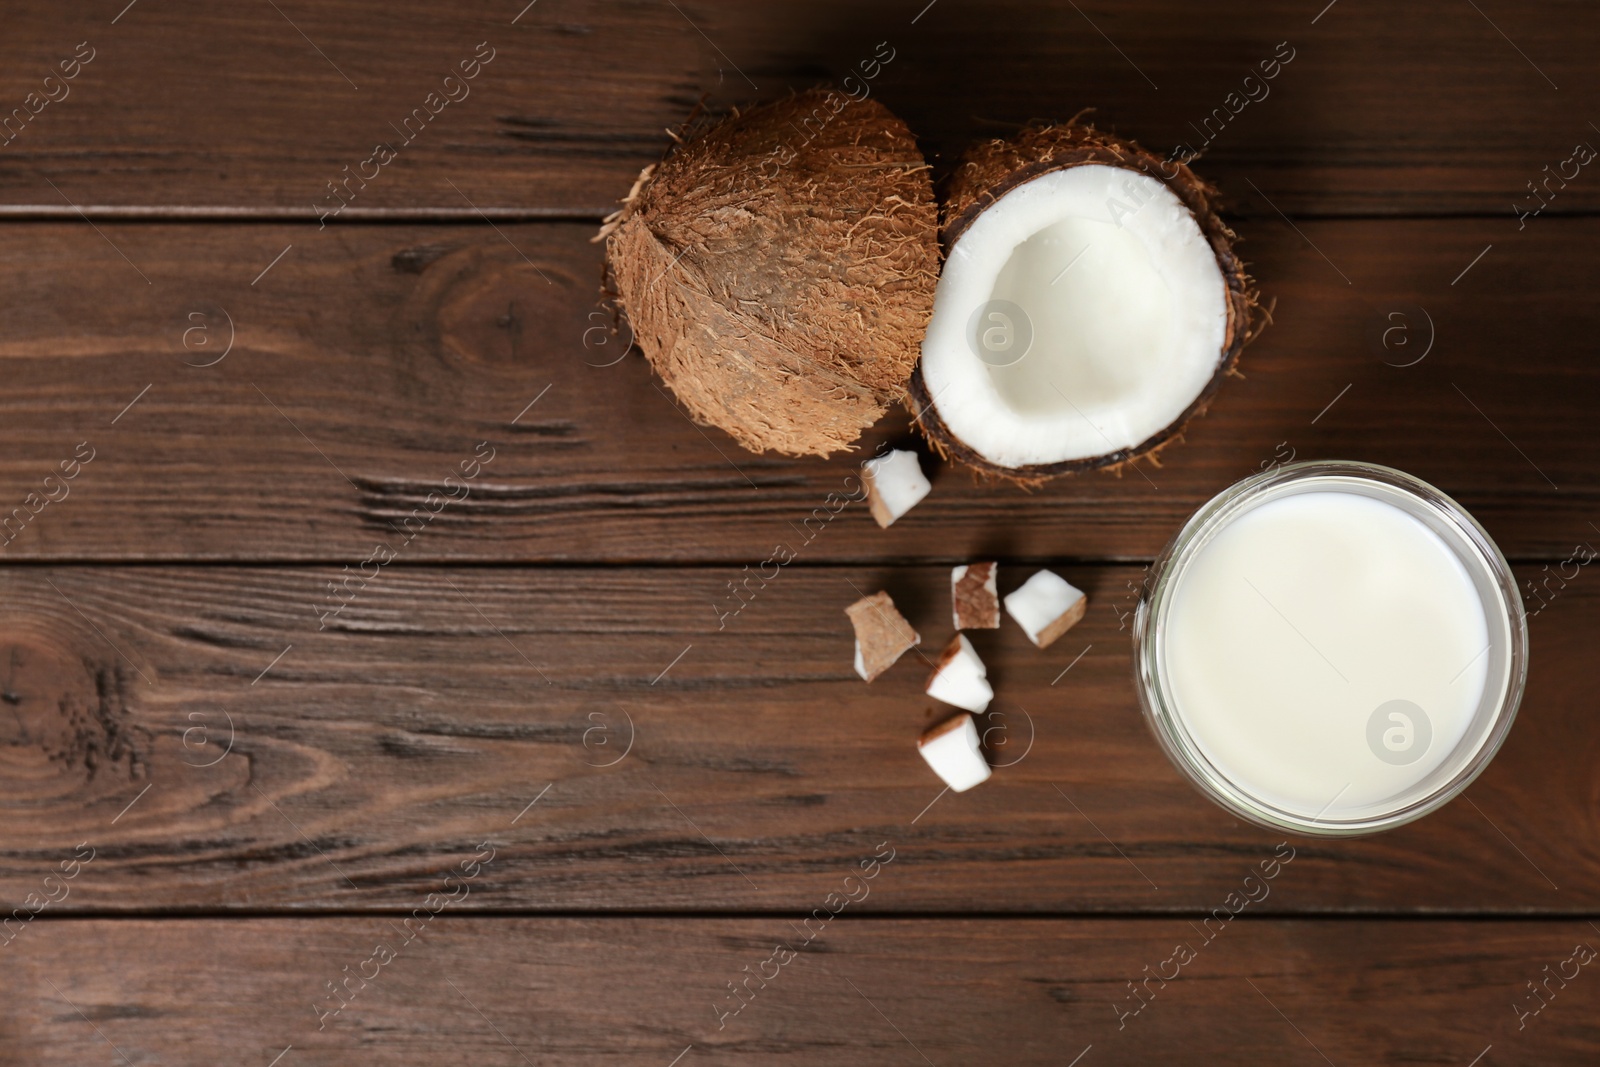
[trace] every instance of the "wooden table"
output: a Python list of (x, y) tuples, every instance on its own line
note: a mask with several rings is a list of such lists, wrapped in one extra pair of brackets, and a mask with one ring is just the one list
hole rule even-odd
[[(19, 1064), (683, 1064), (1595, 1063), (1600, 978), (1574, 959), (1600, 943), (1600, 730), (1593, 693), (1600, 581), (1570, 559), (1600, 537), (1596, 270), (1600, 175), (1565, 161), (1599, 139), (1596, 13), (1583, 4), (1287, 2), (1230, 6), (955, 0), (757, 5), (707, 0), (482, 4), (117, 1), (6, 12), (0, 160), (0, 516), (0, 882), (8, 918), (0, 947), (0, 1061)], [(1213, 409), (1157, 469), (1065, 480), (1029, 495), (939, 469), (929, 500), (887, 533), (857, 503), (807, 526), (854, 463), (753, 456), (692, 423), (603, 329), (596, 225), (704, 93), (715, 108), (841, 78), (883, 43), (894, 53), (871, 90), (909, 121), (942, 171), (966, 143), (1094, 104), (1099, 122), (1162, 150), (1211, 135), (1199, 169), (1221, 186), (1276, 319)], [(1194, 508), (1229, 482), (1290, 454), (1395, 464), (1451, 492), (1483, 521), (1538, 594), (1528, 697), (1505, 750), (1463, 797), (1420, 823), (1364, 841), (1289, 840), (1240, 824), (1198, 797), (1165, 761), (1136, 713), (1127, 622), (1142, 567)], [(845, 604), (881, 586), (936, 647), (948, 638), (947, 567), (997, 557), (1005, 588), (1046, 564), (1090, 592), (1088, 618), (1044, 654), (1006, 628), (978, 639), (1002, 696), (986, 726), (1005, 766), (975, 792), (945, 795), (912, 746), (934, 711), (909, 660), (869, 688), (853, 676)], [(726, 598), (781, 542), (798, 556), (730, 618)], [(1205, 920), (1276, 854), (1270, 895), (1225, 924)], [(463, 60), (478, 66), (461, 98), (416, 115)], [(866, 435), (866, 448), (908, 437), (900, 415)], [(1269, 83), (1244, 80), (1282, 52), (1293, 53)], [(372, 175), (376, 142), (403, 147)]]

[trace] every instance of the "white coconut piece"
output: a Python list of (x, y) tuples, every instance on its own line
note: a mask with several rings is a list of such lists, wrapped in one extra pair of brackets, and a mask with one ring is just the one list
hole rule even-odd
[(952, 571), (952, 604), (954, 627), (958, 630), (989, 628), (998, 628), (1000, 624), (1000, 604), (997, 592), (997, 564), (992, 562), (956, 566)]
[(921, 469), (916, 455), (913, 451), (893, 450), (882, 456), (867, 460), (862, 467), (862, 474), (871, 513), (880, 527), (887, 528), (929, 494), (931, 486)]
[(862, 598), (845, 610), (855, 631), (854, 667), (859, 676), (870, 682), (883, 673), (907, 651), (920, 643), (920, 636), (897, 609), (886, 591)]
[(979, 735), (971, 714), (960, 714), (929, 729), (918, 741), (919, 752), (939, 777), (955, 792), (963, 792), (988, 779), (992, 772), (982, 753)]
[(1229, 293), (1215, 253), (1192, 212), (1164, 182), (1127, 168), (1095, 164), (1051, 171), (1006, 191), (959, 235), (943, 266), (919, 364), (928, 395), (949, 433), (983, 460), (1001, 469), (1045, 467), (1130, 451), (1179, 421), (1210, 383), (1229, 340)]
[(926, 693), (936, 699), (968, 711), (980, 713), (986, 710), (994, 694), (987, 680), (985, 666), (964, 634), (958, 633), (941, 654), (927, 683)]
[(1047, 647), (1085, 616), (1087, 604), (1086, 594), (1049, 570), (1039, 570), (1020, 587), (1003, 598), (1006, 611), (1022, 628), (1033, 643), (1041, 649)]

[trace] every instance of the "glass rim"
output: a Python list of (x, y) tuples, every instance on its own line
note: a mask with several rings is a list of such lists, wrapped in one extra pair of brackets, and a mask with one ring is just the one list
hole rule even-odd
[[(1256, 825), (1313, 836), (1346, 837), (1376, 833), (1416, 820), (1454, 799), (1485, 769), (1503, 743), (1515, 719), (1526, 683), (1528, 646), (1526, 614), (1515, 579), (1503, 554), (1484, 528), (1452, 498), (1430, 484), (1394, 468), (1360, 461), (1315, 460), (1290, 463), (1246, 477), (1221, 491), (1195, 511), (1152, 562), (1136, 608), (1133, 627), (1135, 685), (1144, 717), (1169, 760), (1199, 791), (1228, 812)], [(1392, 810), (1345, 819), (1310, 817), (1280, 808), (1254, 795), (1213, 764), (1189, 735), (1167, 690), (1161, 655), (1161, 627), (1174, 585), (1211, 536), (1281, 486), (1329, 477), (1376, 484), (1390, 495), (1397, 493), (1449, 525), (1474, 552), (1474, 558), (1465, 558), (1455, 545), (1448, 545), (1473, 578), (1492, 630), (1496, 627), (1495, 608), (1504, 607), (1507, 638), (1505, 684), (1491, 722), (1462, 739), (1457, 749), (1473, 743), (1472, 755), (1443, 783), (1422, 796)], [(1498, 592), (1501, 605), (1489, 604), (1478, 581)]]

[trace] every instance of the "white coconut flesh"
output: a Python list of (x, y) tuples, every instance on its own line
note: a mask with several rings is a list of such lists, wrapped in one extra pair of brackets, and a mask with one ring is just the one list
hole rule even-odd
[(1093, 458), (1137, 446), (1179, 420), (1212, 379), (1223, 353), (1229, 305), (1225, 281), (1211, 247), (1191, 213), (1164, 183), (1132, 170), (1102, 165), (1083, 165), (1044, 174), (1004, 194), (960, 234), (942, 270), (920, 363), (928, 397), (951, 434), (993, 464), (1011, 468)]

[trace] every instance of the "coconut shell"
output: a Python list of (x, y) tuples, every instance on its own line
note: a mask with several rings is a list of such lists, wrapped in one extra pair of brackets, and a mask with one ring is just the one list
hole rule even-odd
[(647, 359), (697, 423), (721, 427), (749, 451), (825, 455), (847, 448), (894, 403), (902, 401), (931, 311), (938, 270), (937, 220), (928, 168), (906, 125), (875, 100), (856, 100), (835, 90), (817, 89), (729, 117), (681, 139), (640, 181), (605, 227), (608, 280)]
[[(954, 627), (958, 630), (983, 628), (992, 629), (1000, 627), (1000, 603), (995, 590), (997, 564), (993, 562), (983, 562), (966, 565), (953, 571), (952, 598)], [(957, 571), (961, 574), (959, 578), (953, 577)]]
[(891, 667), (904, 653), (920, 644), (920, 636), (898, 610), (886, 591), (880, 591), (870, 596), (864, 596), (845, 610), (853, 626), (861, 676), (870, 683)]
[(908, 405), (917, 426), (942, 457), (962, 463), (984, 476), (1034, 487), (1058, 476), (1088, 469), (1120, 470), (1123, 465), (1145, 457), (1155, 464), (1160, 450), (1179, 439), (1190, 420), (1204, 412), (1226, 378), (1234, 375), (1242, 348), (1257, 335), (1265, 320), (1254, 284), (1234, 250), (1237, 237), (1217, 213), (1218, 190), (1201, 180), (1187, 165), (1155, 155), (1134, 142), (1075, 121), (1065, 124), (1027, 128), (1012, 138), (981, 143), (968, 151), (948, 180), (942, 211), (940, 239), (946, 255), (980, 214), (1013, 189), (1043, 174), (1085, 164), (1120, 167), (1140, 172), (1165, 184), (1191, 212), (1213, 251), (1227, 287), (1228, 313), (1225, 339), (1215, 371), (1203, 390), (1177, 420), (1137, 445), (1101, 455), (1056, 463), (1007, 468), (992, 463), (951, 433), (933, 406), (919, 368), (911, 377)]

